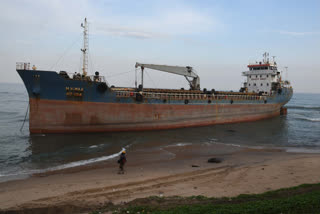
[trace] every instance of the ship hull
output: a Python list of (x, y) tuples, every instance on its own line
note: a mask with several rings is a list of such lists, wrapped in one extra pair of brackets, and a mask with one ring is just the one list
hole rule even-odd
[(65, 133), (88, 132), (105, 132), (128, 131), (158, 130), (163, 129), (170, 129), (188, 127), (204, 126), (218, 124), (232, 123), (253, 121), (279, 116), (281, 104), (236, 104), (232, 105), (228, 104), (196, 105), (170, 105), (148, 104), (135, 104), (87, 102), (58, 101), (50, 100), (30, 99), (30, 133)]
[(207, 93), (199, 91), (189, 91), (185, 90), (179, 91), (151, 89), (145, 89), (141, 92), (131, 88), (117, 88), (101, 87), (101, 82), (70, 79), (51, 71), (17, 70), (25, 85), (28, 93), (30, 106), (29, 129), (31, 133), (61, 133), (94, 132), (134, 131), (168, 129), (212, 125), (217, 124), (246, 122), (264, 119), (280, 115), (280, 108), (290, 100), (293, 92), (291, 88), (284, 88), (280, 91), (266, 96), (260, 96), (255, 94), (237, 93), (230, 92), (226, 93)]

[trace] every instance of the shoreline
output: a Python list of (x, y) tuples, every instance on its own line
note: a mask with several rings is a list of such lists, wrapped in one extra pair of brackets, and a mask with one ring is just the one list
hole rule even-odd
[[(170, 146), (154, 149), (129, 151), (127, 155), (128, 161), (124, 175), (117, 174), (118, 169), (116, 158), (88, 165), (36, 174), (26, 179), (9, 181), (0, 183), (0, 210), (23, 210), (56, 206), (60, 207), (71, 206), (96, 209), (107, 203), (119, 204), (131, 201), (138, 198), (153, 196), (186, 196), (201, 195), (209, 197), (229, 197), (241, 194), (261, 193), (266, 191), (308, 183), (320, 182), (318, 169), (320, 165), (320, 154), (296, 153), (289, 153), (279, 149), (259, 149), (238, 147), (220, 144), (191, 144), (193, 145)], [(207, 160), (213, 157), (222, 159), (222, 163), (208, 163)]]
[[(102, 168), (105, 162), (111, 161), (117, 159), (121, 152), (122, 151), (108, 155), (100, 156), (88, 159), (78, 160), (71, 162), (63, 163), (59, 165), (42, 169), (31, 169), (27, 171), (20, 173), (4, 175), (0, 175), (0, 184), (13, 181), (24, 180), (36, 176), (43, 176), (62, 173), (67, 172), (76, 172), (98, 168)], [(197, 145), (190, 143), (179, 143), (173, 144), (157, 147), (151, 147), (152, 149), (161, 150), (172, 147), (195, 146), (203, 145), (220, 146), (227, 148), (239, 148), (243, 150), (248, 149), (269, 151), (281, 151), (286, 153), (303, 154), (320, 154), (320, 148), (307, 148), (293, 147), (261, 146), (257, 145), (255, 146), (232, 144), (227, 144), (214, 141), (212, 143), (211, 141), (206, 143), (201, 143)], [(129, 149), (124, 147), (123, 149)]]

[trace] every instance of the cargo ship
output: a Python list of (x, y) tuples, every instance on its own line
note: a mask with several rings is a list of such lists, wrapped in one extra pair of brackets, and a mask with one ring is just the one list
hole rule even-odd
[[(280, 115), (284, 105), (292, 98), (293, 91), (289, 81), (282, 80), (281, 73), (278, 69), (275, 59), (269, 60), (268, 53), (264, 54), (263, 60), (248, 65), (248, 70), (241, 73), (247, 79), (242, 88), (237, 92), (220, 91), (201, 89), (200, 84), (200, 78), (191, 66), (174, 66), (138, 63), (135, 66), (140, 78), (138, 84), (136, 71), (135, 87), (112, 87), (98, 71), (93, 75), (88, 75), (88, 24), (86, 18), (81, 26), (83, 30), (84, 40), (82, 51), (83, 58), (82, 72), (71, 74), (65, 71), (53, 71), (39, 70), (34, 66), (30, 69), (30, 63), (20, 62), (16, 64), (16, 69), (23, 81), (29, 96), (29, 127), (30, 133), (65, 133), (134, 131), (167, 129), (253, 121), (274, 117)], [(189, 83), (191, 89), (166, 89), (144, 88), (143, 81), (144, 69), (151, 69), (183, 76)]]

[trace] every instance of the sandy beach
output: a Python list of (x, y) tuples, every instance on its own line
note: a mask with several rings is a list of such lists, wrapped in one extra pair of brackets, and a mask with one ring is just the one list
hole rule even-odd
[[(119, 204), (150, 196), (183, 196), (202, 195), (210, 197), (236, 196), (240, 194), (259, 193), (280, 188), (289, 187), (305, 183), (315, 183), (320, 182), (320, 154), (294, 153), (288, 153), (281, 149), (246, 148), (219, 144), (201, 144), (197, 145), (183, 145), (169, 146), (164, 148), (128, 151), (127, 156), (128, 161), (124, 175), (117, 174), (118, 170), (117, 158), (94, 164), (41, 174), (34, 175), (27, 179), (11, 181), (0, 183), (0, 212), (21, 213), (42, 213), (43, 210), (62, 213), (82, 212), (84, 213), (112, 203)], [(213, 157), (221, 159), (222, 163), (208, 163), (208, 159)]]

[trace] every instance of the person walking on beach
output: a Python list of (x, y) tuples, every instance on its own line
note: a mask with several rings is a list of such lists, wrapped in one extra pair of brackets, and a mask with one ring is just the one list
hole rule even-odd
[(125, 157), (126, 153), (126, 152), (127, 151), (123, 150), (118, 161), (119, 165), (119, 170), (118, 174), (124, 174), (124, 166), (127, 160), (126, 159), (126, 155)]

